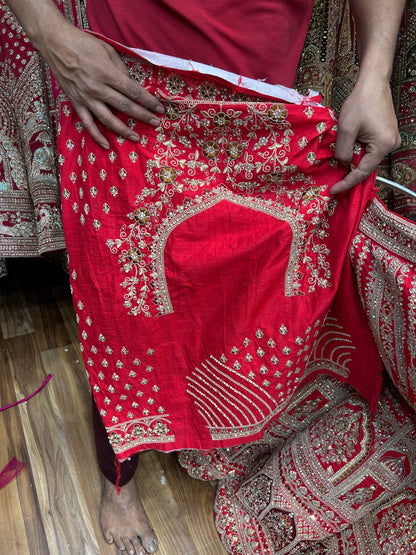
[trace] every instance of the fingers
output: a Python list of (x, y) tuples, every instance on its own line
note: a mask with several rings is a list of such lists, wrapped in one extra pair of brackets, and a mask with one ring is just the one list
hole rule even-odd
[[(392, 126), (381, 130), (380, 132), (374, 132), (372, 138), (361, 137), (352, 131), (341, 130), (338, 134), (335, 155), (336, 159), (345, 167), (351, 169), (345, 176), (331, 188), (331, 193), (334, 194), (351, 189), (366, 179), (377, 167), (387, 154), (398, 148), (401, 142), (397, 127)], [(351, 164), (356, 140), (363, 142), (366, 149), (366, 153), (361, 159), (357, 167), (351, 168)]]
[[(137, 102), (142, 102), (158, 111), (160, 114), (164, 112), (164, 109), (157, 99), (136, 83), (132, 82), (139, 88), (139, 92), (128, 83), (129, 93), (139, 100), (134, 101), (109, 86), (102, 86), (100, 91), (94, 90), (88, 91), (79, 99), (70, 98), (84, 126), (96, 142), (104, 148), (109, 148), (109, 144), (103, 135), (99, 130), (94, 120), (94, 116), (99, 121), (107, 128), (127, 139), (134, 141), (138, 141), (139, 137), (130, 127), (123, 122), (112, 112), (112, 108), (143, 122), (156, 127), (160, 125), (160, 119), (152, 111)], [(130, 81), (129, 77), (125, 78)], [(118, 88), (122, 88), (121, 84)]]
[[(107, 88), (102, 96), (101, 105), (99, 101), (95, 103), (94, 112), (98, 119), (107, 127), (127, 137), (132, 132), (127, 126), (123, 125), (122, 127), (114, 128), (119, 120), (110, 110), (103, 108), (111, 107), (118, 111), (126, 114), (136, 119), (157, 127), (160, 123), (160, 119), (150, 110), (141, 104), (144, 100), (133, 101), (129, 98), (112, 89)], [(144, 98), (149, 96), (155, 100), (149, 92), (142, 89), (141, 95), (136, 95), (137, 98)], [(124, 128), (123, 132), (119, 131)]]
[(371, 143), (366, 146), (366, 153), (355, 168), (351, 166), (355, 144), (354, 141), (355, 139), (354, 134), (342, 133), (338, 137), (335, 155), (337, 160), (345, 167), (351, 168), (349, 172), (345, 175), (343, 179), (334, 185), (331, 189), (331, 193), (334, 194), (351, 189), (366, 179), (379, 164), (389, 150), (382, 148)]
[(89, 110), (83, 106), (79, 105), (75, 102), (72, 102), (73, 105), (80, 118), (81, 121), (84, 127), (95, 141), (103, 148), (107, 150), (110, 148), (109, 142), (100, 131), (94, 120), (93, 116)]
[[(109, 50), (109, 54), (112, 64), (108, 72), (103, 80), (107, 86), (102, 90), (95, 91), (95, 96), (103, 101), (106, 105), (143, 122), (155, 126), (160, 125), (160, 120), (155, 114), (163, 115), (165, 111), (163, 106), (159, 100), (129, 76), (127, 68), (122, 61), (114, 49), (108, 45), (103, 46)], [(96, 115), (104, 125), (126, 138), (130, 138), (131, 130), (124, 125), (120, 126), (115, 116), (113, 116), (106, 111), (100, 114), (93, 110)]]
[[(396, 134), (392, 132), (391, 136), (383, 139), (374, 139), (374, 142), (370, 142), (366, 145), (366, 153), (360, 161), (357, 167), (353, 168), (345, 175), (343, 179), (336, 183), (331, 189), (331, 193), (334, 194), (351, 189), (366, 179), (377, 167), (386, 155), (400, 146), (400, 137)], [(341, 136), (341, 145), (337, 146), (335, 155), (338, 161), (346, 167), (351, 167), (351, 163), (353, 154), (354, 143), (348, 147), (348, 141), (344, 142)]]
[(162, 115), (165, 113), (164, 107), (158, 99), (141, 86), (133, 79), (126, 75), (124, 78), (113, 84), (111, 86), (121, 94), (118, 105), (114, 104), (114, 107), (122, 112), (130, 115), (134, 115), (132, 112), (138, 105), (141, 109), (138, 114), (141, 118), (147, 115), (154, 116), (155, 113)]
[[(348, 190), (354, 187), (366, 179), (370, 175), (373, 170), (364, 170), (359, 166), (347, 173), (343, 179), (335, 184), (330, 190), (331, 194), (336, 194), (340, 192)], [(365, 157), (361, 160), (364, 161)]]
[[(358, 80), (352, 92), (342, 107), (338, 123), (338, 132), (335, 153), (336, 158), (348, 171), (344, 178), (332, 187), (331, 193), (336, 193), (350, 189), (366, 179), (376, 168), (386, 155), (399, 147), (401, 141), (388, 82), (377, 83), (373, 86), (369, 86), (364, 77)], [(356, 141), (365, 146), (365, 154), (359, 162), (356, 168), (350, 169)]]
[[(109, 53), (115, 68), (109, 73), (107, 83), (113, 89), (121, 93), (123, 99), (121, 105), (110, 104), (125, 114), (135, 115), (129, 112), (135, 104), (139, 104), (143, 108), (153, 114), (156, 113), (162, 115), (165, 113), (164, 107), (158, 99), (137, 83), (134, 79), (129, 76), (127, 68), (120, 58), (116, 51), (110, 46), (106, 44), (104, 46), (111, 49)], [(114, 73), (116, 68), (120, 74)]]
[[(141, 138), (127, 125), (118, 118), (110, 109), (111, 106), (124, 113), (144, 122), (157, 127), (160, 125), (160, 119), (153, 113), (115, 92), (110, 92), (106, 98), (106, 102), (91, 97), (82, 101), (78, 101), (72, 100), (72, 103), (79, 116), (84, 127), (98, 144), (105, 149), (109, 149), (109, 143), (97, 126), (94, 118), (101, 122), (105, 127), (127, 139), (136, 142)], [(154, 98), (146, 91), (147, 95)]]
[(336, 160), (342, 164), (346, 168), (350, 168), (352, 160), (355, 143), (357, 139), (358, 130), (353, 127), (349, 129), (345, 123), (343, 123), (342, 114), (341, 112), (338, 124), (338, 128), (335, 152), (335, 156)]

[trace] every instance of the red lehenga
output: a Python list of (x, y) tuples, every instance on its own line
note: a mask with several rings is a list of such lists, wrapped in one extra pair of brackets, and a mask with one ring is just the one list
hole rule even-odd
[[(55, 104), (54, 99), (58, 92), (48, 69), (5, 3), (0, 0), (0, 118), (1, 122), (0, 145), (0, 277), (6, 273), (5, 259), (12, 257), (32, 257), (65, 250), (65, 244), (60, 211), (59, 178), (59, 169), (56, 163), (56, 149), (54, 127)], [(62, 0), (58, 6), (70, 21), (80, 22), (79, 0)]]
[[(89, 138), (69, 104), (63, 106), (59, 141), (64, 225), (69, 248), (71, 279), (85, 362), (95, 398), (119, 459), (145, 448), (180, 449), (180, 462), (195, 478), (220, 479), (215, 507), (217, 528), (228, 551), (234, 554), (335, 553), (411, 553), (414, 547), (415, 439), (413, 410), (386, 384), (376, 406), (369, 408), (379, 390), (378, 363), (370, 330), (395, 385), (409, 401), (414, 402), (416, 248), (416, 226), (388, 212), (375, 197), (371, 180), (347, 194), (332, 198), (328, 189), (343, 173), (333, 159), (336, 121), (332, 112), (311, 98), (298, 98), (295, 104), (248, 91), (240, 79), (237, 88), (217, 78), (155, 66), (146, 61), (125, 57), (130, 74), (164, 101), (167, 114), (158, 130), (126, 118), (142, 139), (137, 146), (109, 133), (110, 151), (105, 153)], [(367, 319), (359, 310), (364, 303)], [(350, 259), (358, 279), (353, 278)]]

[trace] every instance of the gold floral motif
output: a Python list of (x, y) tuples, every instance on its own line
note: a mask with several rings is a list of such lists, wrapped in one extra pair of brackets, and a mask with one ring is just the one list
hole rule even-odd
[(134, 248), (129, 249), (127, 253), (127, 257), (130, 259), (133, 264), (137, 264), (142, 260), (143, 256), (143, 254), (137, 248), (133, 247)]
[(142, 225), (147, 224), (150, 220), (150, 213), (146, 208), (142, 207), (135, 209), (133, 213), (135, 221)]
[(175, 104), (171, 102), (167, 102), (164, 106), (165, 110), (165, 114), (168, 119), (173, 121), (174, 120), (178, 119), (179, 115), (179, 110), (176, 104)]
[(162, 182), (167, 184), (171, 184), (175, 182), (177, 175), (175, 169), (169, 166), (164, 166), (160, 171), (159, 176)]
[(179, 77), (180, 76), (176, 74), (172, 74), (167, 78), (166, 83), (166, 87), (169, 92), (174, 96), (182, 94), (185, 86), (185, 83), (183, 79)]
[(277, 172), (273, 172), (266, 175), (266, 181), (269, 185), (276, 184), (281, 184), (283, 180), (283, 173)]
[(243, 151), (243, 147), (242, 146), (239, 142), (235, 141), (233, 141), (227, 145), (226, 150), (227, 156), (233, 160), (237, 159), (238, 158), (242, 155)]
[(217, 88), (213, 83), (209, 82), (204, 82), (197, 87), (197, 90), (199, 98), (208, 101), (215, 100), (218, 94), (218, 90)]
[(285, 105), (283, 104), (275, 104), (271, 105), (267, 113), (267, 115), (269, 119), (272, 123), (281, 123), (287, 118), (288, 114), (288, 112)]
[(149, 66), (136, 61), (134, 58), (128, 57), (123, 58), (128, 66), (130, 76), (138, 82), (142, 87), (146, 82), (151, 76), (151, 71)]
[(219, 155), (220, 149), (218, 143), (212, 140), (205, 142), (202, 148), (203, 154), (208, 158), (213, 159), (211, 158), (215, 158)]
[(222, 127), (229, 127), (231, 124), (231, 119), (229, 115), (221, 111), (214, 115), (213, 120), (214, 125), (221, 128)]
[(312, 200), (316, 200), (319, 196), (321, 192), (319, 188), (320, 187), (314, 186), (306, 189), (302, 194), (303, 199), (308, 201)]

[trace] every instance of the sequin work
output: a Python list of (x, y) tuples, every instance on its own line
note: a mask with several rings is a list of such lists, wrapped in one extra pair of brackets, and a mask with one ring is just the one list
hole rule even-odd
[(365, 402), (353, 389), (325, 376), (321, 376), (313, 383), (309, 383), (296, 394), (284, 413), (265, 432), (264, 439), (250, 445), (204, 452), (182, 451), (179, 458), (182, 465), (191, 476), (201, 479), (219, 479), (215, 508), (216, 526), (225, 547), (231, 555), (358, 555), (409, 554), (415, 552), (415, 486), (416, 470), (414, 460), (416, 445), (414, 413), (391, 385), (385, 384), (376, 413), (371, 415)]

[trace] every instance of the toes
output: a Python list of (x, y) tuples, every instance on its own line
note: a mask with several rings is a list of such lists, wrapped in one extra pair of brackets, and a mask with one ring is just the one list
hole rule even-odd
[(152, 553), (156, 552), (158, 546), (156, 537), (152, 529), (150, 527), (147, 532), (148, 533), (137, 534), (141, 539), (141, 543), (146, 551), (146, 553)]
[(127, 553), (130, 555), (146, 555), (144, 548), (142, 546), (138, 537), (135, 538), (130, 541), (126, 542), (125, 543), (125, 544), (127, 548)]
[(137, 549), (133, 543), (129, 540), (124, 539), (124, 545), (126, 550), (129, 555), (136, 555), (140, 554), (140, 549)]
[(112, 532), (106, 531), (108, 532), (103, 532), (104, 537), (106, 542), (109, 544), (110, 544), (114, 543), (114, 539), (111, 533)]
[[(136, 536), (131, 540), (132, 546), (134, 549), (133, 554), (140, 555), (145, 555), (145, 551), (140, 541), (139, 537)], [(130, 551), (129, 554), (130, 555)]]
[(120, 538), (115, 538), (114, 541), (115, 545), (119, 551), (125, 552), (126, 550), (126, 548), (122, 539)]
[(157, 549), (157, 543), (156, 538), (152, 538), (151, 540), (146, 543), (144, 541), (142, 542), (145, 548), (148, 553), (154, 553)]
[(155, 552), (156, 552), (157, 548), (158, 547), (156, 538), (153, 535), (149, 538), (145, 538), (141, 535), (141, 543), (144, 548), (146, 553), (150, 553), (151, 554)]

